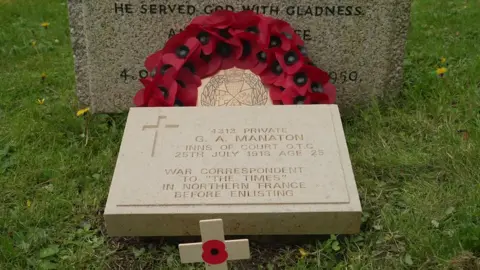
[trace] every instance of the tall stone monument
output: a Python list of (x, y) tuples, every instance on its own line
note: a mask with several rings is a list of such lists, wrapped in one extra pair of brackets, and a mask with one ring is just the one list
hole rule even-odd
[[(365, 104), (371, 97), (395, 93), (401, 88), (404, 48), (410, 13), (411, 0), (301, 0), (294, 2), (287, 0), (270, 1), (264, 0), (215, 0), (197, 1), (111, 0), (69, 0), (69, 7), (72, 43), (74, 49), (77, 92), (80, 102), (90, 106), (93, 112), (116, 112), (125, 111), (133, 105), (132, 98), (142, 86), (137, 79), (151, 75), (143, 68), (144, 59), (150, 54), (161, 48), (168, 38), (177, 33), (197, 15), (209, 14), (218, 9), (237, 11), (248, 9), (285, 20), (295, 27), (296, 31), (303, 39), (315, 64), (329, 73), (338, 90), (338, 103), (342, 109), (355, 104)], [(216, 101), (215, 106), (220, 105), (221, 101)], [(204, 106), (208, 106), (209, 102), (205, 101)], [(243, 102), (237, 100), (239, 106)]]

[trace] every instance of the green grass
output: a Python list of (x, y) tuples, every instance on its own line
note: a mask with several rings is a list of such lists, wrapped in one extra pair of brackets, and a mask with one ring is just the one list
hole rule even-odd
[[(253, 237), (253, 260), (232, 264), (239, 269), (387, 269), (479, 269), (480, 243), (480, 2), (476, 0), (414, 0), (405, 64), (404, 90), (400, 96), (389, 101), (376, 102), (373, 106), (343, 119), (364, 210), (362, 232), (353, 236), (340, 236), (336, 239), (305, 237), (274, 238), (275, 243)], [(89, 122), (88, 144), (84, 135), (86, 119), (76, 117), (77, 103), (74, 91), (73, 58), (70, 44), (66, 4), (64, 0), (0, 0), (0, 269), (158, 269), (178, 269), (190, 266), (180, 265), (174, 239), (112, 239), (105, 235), (102, 215), (125, 121), (125, 115), (96, 115)], [(448, 71), (444, 79), (432, 74), (439, 65), (441, 56), (447, 57)], [(311, 253), (303, 259), (299, 257), (299, 246)], [(51, 23), (47, 30), (39, 25), (44, 21)], [(45, 105), (35, 104), (38, 98), (45, 98)], [(340, 250), (335, 251), (331, 245), (339, 241)], [(48, 77), (42, 81), (41, 75), (44, 71)]]

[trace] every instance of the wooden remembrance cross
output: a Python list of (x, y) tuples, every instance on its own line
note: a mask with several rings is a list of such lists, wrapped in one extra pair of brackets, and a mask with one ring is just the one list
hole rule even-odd
[(222, 219), (213, 219), (211, 220), (200, 220), (200, 229), (202, 242), (198, 243), (180, 244), (179, 247), (181, 262), (186, 263), (205, 262), (207, 270), (228, 270), (227, 261), (234, 260), (250, 259), (249, 239), (231, 240), (225, 241), (223, 225)]

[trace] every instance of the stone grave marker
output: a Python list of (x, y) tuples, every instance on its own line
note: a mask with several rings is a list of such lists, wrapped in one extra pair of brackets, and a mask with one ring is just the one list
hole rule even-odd
[(304, 40), (314, 63), (331, 74), (332, 81), (338, 88), (338, 104), (343, 108), (368, 102), (372, 96), (379, 96), (396, 92), (401, 88), (405, 40), (409, 21), (411, 0), (302, 0), (298, 1), (282, 0), (273, 1), (263, 0), (218, 0), (190, 1), (118, 0), (69, 0), (69, 9), (72, 43), (74, 52), (77, 87), (77, 94), (81, 103), (88, 104), (93, 112), (116, 112), (125, 111), (133, 105), (132, 98), (141, 87), (138, 78), (150, 76), (143, 66), (145, 58), (150, 54), (163, 47), (168, 38), (182, 30), (193, 18), (199, 15), (209, 14), (218, 9), (225, 9), (239, 11), (246, 9), (285, 20), (290, 23)]
[(198, 220), (222, 218), (228, 235), (261, 235), (357, 233), (360, 227), (361, 207), (337, 105), (271, 106), (251, 106), (131, 108), (128, 117), (104, 213), (108, 233), (112, 236), (175, 236), (199, 234)]
[(225, 241), (223, 225), (222, 219), (215, 219), (211, 220), (200, 220), (200, 231), (202, 243), (180, 244), (179, 247), (181, 262), (186, 263), (205, 262), (207, 270), (228, 270), (227, 261), (250, 259), (249, 239), (229, 240)]

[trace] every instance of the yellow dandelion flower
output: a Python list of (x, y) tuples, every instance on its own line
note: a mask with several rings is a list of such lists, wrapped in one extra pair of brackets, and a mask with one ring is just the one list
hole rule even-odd
[(37, 99), (37, 104), (39, 105), (43, 105), (45, 101), (45, 98), (40, 98), (42, 99)]
[(50, 23), (48, 22), (42, 22), (41, 25), (42, 27), (47, 28), (49, 27)]
[(47, 76), (48, 75), (44, 72), (42, 72), (41, 77), (42, 80), (45, 80)]
[(299, 252), (302, 259), (309, 255), (309, 254), (305, 249), (301, 248), (299, 248)]
[(447, 59), (445, 57), (441, 57), (441, 62), (442, 64), (446, 63)]
[(31, 201), (29, 200), (27, 200), (26, 204), (27, 208), (30, 208), (31, 206)]
[(36, 47), (37, 42), (35, 40), (31, 42), (32, 47)]
[(88, 111), (89, 113), (89, 109), (88, 107), (83, 109), (78, 110), (76, 114), (78, 118), (79, 117), (85, 115)]
[(437, 68), (436, 73), (437, 75), (442, 76), (448, 71), (448, 69), (444, 67), (440, 68)]

